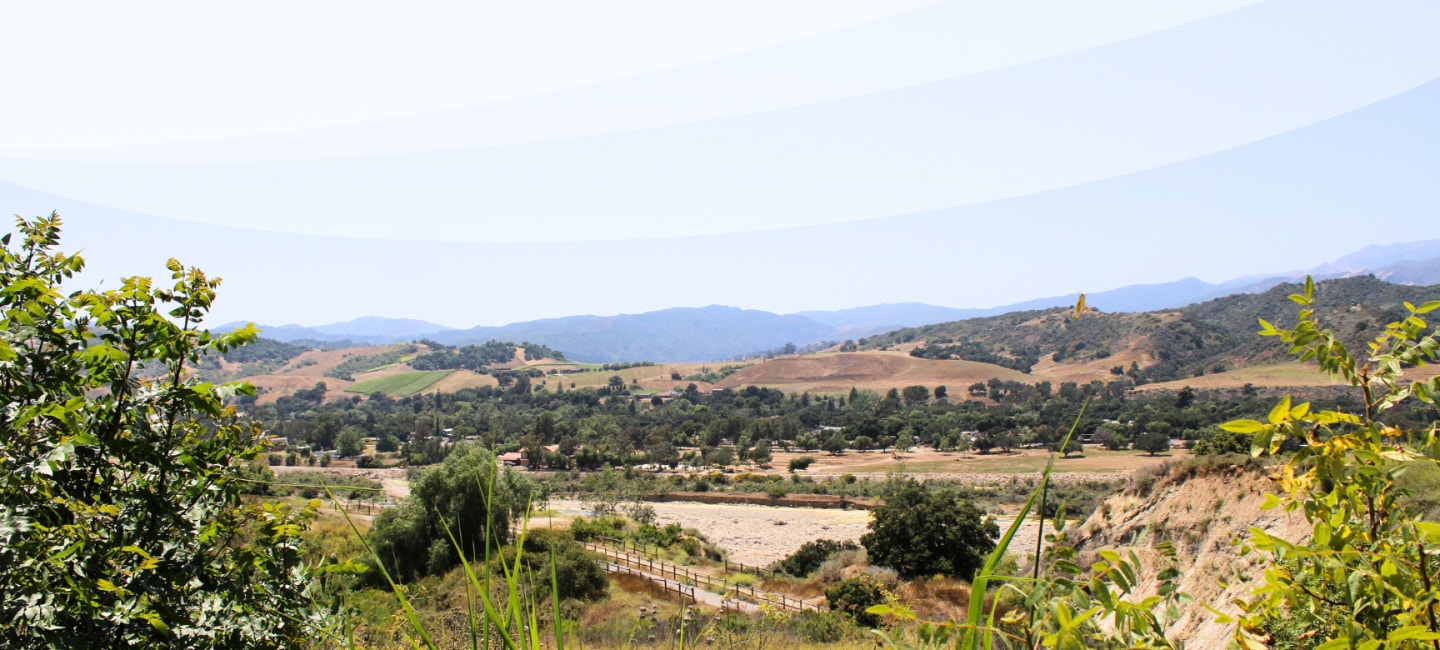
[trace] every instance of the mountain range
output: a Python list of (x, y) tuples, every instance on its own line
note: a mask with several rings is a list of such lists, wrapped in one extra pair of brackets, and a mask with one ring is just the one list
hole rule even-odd
[[(955, 308), (916, 303), (894, 303), (827, 311), (808, 311), (787, 315), (715, 305), (698, 308), (674, 308), (645, 313), (610, 316), (574, 316), (460, 330), (419, 320), (372, 317), (313, 327), (295, 325), (261, 326), (263, 337), (283, 341), (341, 342), (382, 344), (426, 338), (454, 346), (497, 340), (540, 343), (563, 351), (572, 359), (591, 363), (645, 360), (681, 362), (729, 359), (794, 343), (798, 345), (859, 338), (892, 330), (1074, 304), (1079, 294), (1066, 294), (988, 308)], [(1397, 284), (1427, 285), (1440, 283), (1440, 239), (1418, 242), (1370, 246), (1311, 269), (1237, 278), (1214, 285), (1192, 277), (1165, 283), (1133, 285), (1086, 295), (1089, 306), (1108, 312), (1140, 312), (1177, 308), (1230, 295), (1260, 293), (1282, 283), (1313, 275), (1317, 280), (1366, 275)], [(223, 331), (244, 325), (237, 321), (215, 329)]]

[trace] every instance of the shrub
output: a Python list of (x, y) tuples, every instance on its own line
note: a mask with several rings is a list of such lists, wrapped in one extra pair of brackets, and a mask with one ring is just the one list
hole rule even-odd
[(837, 541), (823, 538), (804, 543), (790, 555), (778, 563), (777, 569), (787, 574), (801, 578), (807, 577), (818, 569), (825, 561), (838, 552), (859, 550), (859, 545), (851, 541)]
[(791, 625), (796, 634), (808, 641), (816, 643), (835, 643), (854, 633), (856, 628), (852, 618), (841, 612), (833, 611), (804, 610), (794, 615), (791, 619)]
[(825, 591), (829, 609), (835, 612), (841, 612), (850, 616), (859, 625), (872, 628), (877, 627), (880, 622), (879, 617), (866, 611), (869, 607), (885, 603), (885, 597), (882, 587), (874, 577), (867, 575), (863, 575), (844, 580)]
[[(521, 565), (528, 569), (538, 593), (548, 595), (552, 593), (563, 599), (588, 600), (597, 600), (605, 595), (607, 588), (605, 573), (598, 556), (587, 551), (579, 544), (562, 532), (537, 529), (527, 532), (522, 549)], [(514, 565), (514, 547), (506, 550), (504, 557)], [(497, 575), (503, 571), (497, 566), (493, 570)], [(553, 557), (554, 580), (551, 579)]]
[(788, 468), (790, 472), (802, 471), (806, 470), (812, 464), (817, 460), (812, 456), (807, 456), (794, 457), (789, 461)]

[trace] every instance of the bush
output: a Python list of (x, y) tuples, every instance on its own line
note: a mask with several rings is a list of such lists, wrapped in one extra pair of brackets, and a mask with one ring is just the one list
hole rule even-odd
[[(606, 595), (607, 581), (598, 556), (587, 551), (579, 544), (562, 532), (537, 529), (527, 533), (523, 544), (521, 562), (534, 581), (537, 593), (548, 596), (553, 593), (563, 599), (596, 600)], [(503, 556), (513, 565), (515, 552), (512, 546)], [(504, 571), (498, 566), (491, 569), (498, 575)], [(553, 584), (551, 579), (552, 559), (554, 575)]]
[(790, 459), (788, 466), (789, 471), (793, 472), (806, 470), (812, 464), (817, 460), (812, 456), (801, 456)]
[(939, 574), (968, 580), (982, 566), (985, 556), (993, 550), (1000, 530), (993, 520), (984, 520), (982, 510), (949, 490), (929, 490), (912, 479), (907, 479), (882, 506), (872, 511), (871, 531), (860, 539), (872, 563), (892, 567), (906, 578)]
[(794, 615), (791, 619), (791, 625), (796, 634), (808, 641), (828, 644), (838, 642), (855, 632), (856, 628), (852, 618), (841, 612), (833, 611), (804, 610)]
[(380, 465), (373, 456), (367, 455), (362, 455), (356, 460), (356, 468), (378, 468)]
[(866, 611), (869, 607), (884, 603), (885, 597), (882, 587), (874, 577), (867, 575), (863, 575), (847, 579), (826, 590), (825, 594), (831, 611), (847, 614), (859, 625), (871, 628), (877, 627), (880, 623), (879, 617)]
[(852, 550), (859, 550), (859, 545), (851, 541), (837, 541), (823, 538), (810, 541), (805, 543), (790, 555), (778, 563), (777, 569), (787, 574), (800, 578), (806, 577), (817, 570), (828, 559), (833, 555), (841, 551)]

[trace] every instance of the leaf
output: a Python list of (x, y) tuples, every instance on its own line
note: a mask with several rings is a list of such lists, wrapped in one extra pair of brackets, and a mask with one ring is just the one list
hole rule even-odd
[(1435, 300), (1424, 303), (1414, 310), (1417, 313), (1422, 314), (1430, 312), (1440, 308), (1440, 300)]
[(1271, 424), (1280, 424), (1286, 421), (1289, 415), (1291, 406), (1291, 398), (1287, 395), (1276, 405), (1268, 415), (1268, 419)]
[(1231, 433), (1252, 434), (1256, 433), (1265, 429), (1265, 424), (1254, 420), (1243, 419), (1224, 423), (1220, 425), (1221, 429)]
[(1258, 457), (1269, 449), (1270, 445), (1275, 433), (1273, 430), (1267, 429), (1256, 435), (1251, 444), (1251, 453), (1252, 457)]

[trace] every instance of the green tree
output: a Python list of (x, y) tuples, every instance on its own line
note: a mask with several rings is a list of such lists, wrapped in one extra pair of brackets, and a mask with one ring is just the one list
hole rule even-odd
[(1138, 437), (1134, 445), (1136, 449), (1147, 452), (1151, 456), (1170, 450), (1170, 441), (1169, 437), (1158, 433), (1147, 433)]
[(752, 462), (762, 467), (768, 466), (773, 458), (770, 443), (766, 440), (761, 439), (749, 452), (749, 457)]
[(821, 449), (833, 455), (841, 455), (847, 447), (848, 444), (841, 432), (837, 431), (827, 438)]
[(372, 548), (396, 580), (408, 580), (420, 575), (441, 574), (460, 563), (451, 533), (468, 559), (483, 557), (486, 545), (496, 548), (509, 539), (509, 533), (517, 519), (522, 516), (537, 493), (533, 483), (512, 469), (498, 471), (494, 456), (477, 442), (460, 442), (438, 466), (427, 469), (413, 482), (410, 495), (395, 507), (387, 509), (377, 516), (370, 537)]
[(906, 479), (883, 505), (871, 511), (870, 531), (860, 538), (872, 564), (891, 567), (903, 577), (929, 576), (939, 574), (968, 580), (983, 565), (985, 556), (994, 549), (999, 530), (993, 520), (986, 520), (982, 510), (967, 500), (962, 500), (951, 490), (929, 490), (912, 479)]
[(896, 451), (900, 453), (905, 453), (909, 451), (913, 448), (915, 443), (914, 434), (914, 430), (910, 427), (905, 427), (896, 438), (894, 445)]
[(170, 284), (131, 276), (109, 291), (72, 291), (62, 285), (84, 267), (82, 258), (58, 252), (61, 221), (54, 215), (32, 221), (18, 220), (17, 232), (0, 238), (0, 509), (0, 647), (310, 647), (321, 634), (314, 624), (320, 615), (307, 591), (313, 571), (300, 562), (298, 534), (314, 511), (281, 505), (247, 505), (240, 496), (255, 489), (249, 466), (263, 451), (259, 429), (242, 425), (224, 399), (254, 393), (250, 385), (201, 383), (188, 374), (208, 354), (222, 354), (257, 337), (252, 325), (220, 336), (198, 329), (211, 306), (219, 280), (170, 259)]
[(343, 458), (358, 456), (364, 452), (365, 446), (365, 432), (357, 427), (345, 427), (338, 436), (336, 442), (338, 455)]
[(921, 385), (913, 385), (905, 388), (903, 392), (903, 400), (906, 406), (912, 407), (922, 405), (928, 402), (931, 394), (929, 389), (925, 386)]

